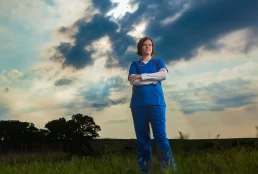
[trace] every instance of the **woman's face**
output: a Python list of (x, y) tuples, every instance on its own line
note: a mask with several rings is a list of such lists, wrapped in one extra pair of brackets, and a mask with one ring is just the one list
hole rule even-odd
[(152, 51), (152, 44), (151, 40), (147, 40), (143, 43), (142, 50), (142, 54), (145, 55), (151, 55)]

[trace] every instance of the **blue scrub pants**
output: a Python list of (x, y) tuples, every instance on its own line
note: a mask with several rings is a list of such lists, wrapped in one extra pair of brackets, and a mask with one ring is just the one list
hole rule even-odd
[(163, 170), (168, 167), (175, 169), (176, 165), (170, 146), (166, 133), (166, 120), (165, 116), (166, 114), (166, 110), (165, 106), (153, 105), (138, 107), (131, 107), (132, 117), (133, 115), (134, 126), (138, 144), (137, 151), (137, 159), (139, 167), (143, 171), (147, 171), (150, 166), (152, 159), (152, 153), (150, 133), (149, 122), (150, 122), (152, 129), (154, 139), (156, 143), (158, 155), (158, 159), (160, 163), (162, 172)]

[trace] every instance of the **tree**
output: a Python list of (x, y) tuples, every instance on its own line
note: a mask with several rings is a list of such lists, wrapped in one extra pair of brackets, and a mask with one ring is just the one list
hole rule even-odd
[(22, 122), (17, 120), (0, 120), (0, 145), (8, 150), (9, 149), (16, 150), (23, 149), (29, 147), (29, 149), (33, 148), (37, 148), (44, 144), (56, 144), (59, 146), (54, 146), (54, 148), (59, 147), (60, 151), (60, 145), (66, 145), (67, 149), (65, 150), (75, 153), (84, 154), (88, 154), (91, 150), (91, 140), (99, 136), (98, 131), (101, 131), (100, 126), (96, 125), (93, 118), (89, 116), (80, 114), (72, 115), (72, 119), (67, 121), (65, 118), (61, 118), (54, 120), (50, 121), (46, 124), (44, 129), (39, 129), (35, 127), (33, 123), (26, 122)]
[(75, 132), (80, 135), (87, 137), (91, 139), (98, 137), (99, 137), (98, 131), (102, 131), (101, 130), (100, 126), (96, 125), (95, 121), (94, 121), (93, 117), (85, 115), (84, 117), (82, 114), (77, 114), (72, 116), (72, 120), (70, 120), (70, 124), (73, 125), (78, 128)]
[(258, 126), (256, 126), (256, 136), (258, 139)]
[(33, 141), (33, 139), (31, 139), (31, 137), (34, 133), (38, 132), (38, 130), (34, 125), (33, 123), (23, 122), (16, 120), (1, 120), (0, 123), (0, 137), (5, 141), (9, 141), (13, 143), (18, 142), (23, 143), (21, 142)]
[(58, 118), (60, 119), (49, 121), (45, 126), (45, 127), (49, 132), (48, 137), (50, 141), (55, 142), (59, 142), (63, 141), (67, 139), (67, 135), (66, 135), (67, 130), (66, 119), (64, 118)]
[(100, 126), (96, 125), (93, 118), (87, 115), (83, 116), (82, 114), (75, 114), (77, 115), (73, 115), (71, 120), (66, 121), (66, 119), (64, 118), (60, 118), (56, 120), (49, 121), (45, 126), (49, 132), (49, 136), (50, 136), (52, 140), (72, 140), (76, 138), (77, 137), (81, 137), (79, 138), (85, 137), (89, 139), (93, 139), (94, 138), (99, 137), (98, 131), (102, 131), (101, 130)]
[(18, 149), (19, 148), (21, 144), (29, 144), (36, 143), (40, 140), (41, 140), (38, 136), (38, 130), (34, 125), (33, 123), (23, 122), (16, 120), (1, 120), (0, 123), (0, 140), (2, 140), (2, 142), (6, 147), (14, 149)]
[(100, 126), (96, 125), (93, 118), (92, 117), (87, 115), (83, 115), (79, 113), (80, 114), (73, 115), (71, 120), (66, 121), (66, 119), (64, 118), (60, 118), (57, 120), (53, 120), (49, 122), (45, 125), (45, 128), (47, 128), (49, 132), (49, 137), (52, 141), (56, 142), (57, 141), (64, 142), (69, 148), (72, 153), (84, 154), (89, 152), (91, 150), (90, 141), (91, 140), (97, 137), (99, 137), (98, 131), (102, 131), (101, 130)]

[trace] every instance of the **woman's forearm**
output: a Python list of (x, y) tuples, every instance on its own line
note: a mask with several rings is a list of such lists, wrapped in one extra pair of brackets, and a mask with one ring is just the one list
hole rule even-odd
[(151, 73), (145, 73), (141, 74), (141, 80), (155, 80), (159, 81), (166, 80), (166, 79), (168, 75), (167, 71), (159, 71), (161, 72)]
[(134, 79), (136, 80), (131, 80), (130, 83), (131, 85), (136, 86), (142, 86), (146, 85), (155, 84), (157, 83), (157, 81), (151, 80), (146, 80)]

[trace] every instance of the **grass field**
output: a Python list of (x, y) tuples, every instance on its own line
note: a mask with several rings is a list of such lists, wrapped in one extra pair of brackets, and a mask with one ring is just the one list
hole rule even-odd
[[(107, 154), (97, 157), (75, 157), (77, 156), (70, 157), (66, 154), (60, 153), (52, 153), (50, 154), (32, 154), (18, 155), (12, 154), (5, 156), (0, 156), (0, 173), (3, 174), (77, 174), (127, 174), (125, 173), (135, 174), (140, 173), (136, 161), (135, 155), (115, 154)], [(203, 152), (184, 154), (174, 154), (179, 169), (179, 173), (186, 174), (221, 174), (219, 173), (228, 174), (258, 174), (258, 150), (232, 149), (222, 151), (217, 151), (213, 150), (208, 152)], [(154, 153), (154, 173), (159, 174), (159, 166)], [(167, 173), (171, 173), (168, 170)]]

